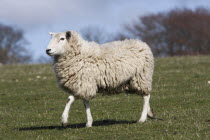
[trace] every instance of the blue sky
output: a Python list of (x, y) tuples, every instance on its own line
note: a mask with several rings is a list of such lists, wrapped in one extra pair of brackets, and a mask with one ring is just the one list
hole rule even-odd
[(190, 8), (194, 8), (202, 6), (210, 9), (210, 0), (144, 0), (0, 0), (0, 23), (2, 23), (10, 25), (15, 26), (21, 29), (25, 32), (25, 37), (29, 42), (30, 44), (26, 46), (30, 51), (33, 55), (35, 60), (41, 56), (45, 56), (45, 50), (47, 46), (50, 39), (48, 32), (60, 32), (68, 30), (74, 30), (78, 31), (82, 28), (89, 26), (98, 26), (102, 27), (111, 33), (117, 32), (122, 28), (124, 24), (128, 24), (135, 20), (140, 16), (145, 15), (150, 13), (154, 13), (158, 12), (165, 11), (175, 8), (180, 8), (185, 7)]

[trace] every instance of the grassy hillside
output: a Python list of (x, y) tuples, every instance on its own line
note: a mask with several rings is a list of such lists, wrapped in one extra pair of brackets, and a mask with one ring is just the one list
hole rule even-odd
[(19, 139), (23, 140), (36, 139), (72, 139), (76, 140), (111, 139), (166, 139), (209, 139), (210, 135), (210, 84), (207, 83), (210, 81), (210, 56), (199, 56), (195, 57), (177, 57), (156, 59), (153, 86), (153, 91), (151, 95), (151, 104), (159, 120), (149, 120), (145, 124), (135, 123), (139, 118), (142, 107), (142, 101), (140, 97), (136, 95), (128, 95), (122, 94), (110, 96), (102, 96), (98, 93), (98, 97), (90, 101), (94, 123), (92, 128), (85, 128), (86, 118), (85, 110), (81, 101), (76, 101), (72, 106), (69, 119), (70, 125), (65, 129), (60, 126), (60, 118), (66, 102), (68, 95), (63, 92), (57, 87), (54, 75), (52, 70), (52, 66), (48, 65), (26, 65), (4, 66), (0, 66), (0, 139)]

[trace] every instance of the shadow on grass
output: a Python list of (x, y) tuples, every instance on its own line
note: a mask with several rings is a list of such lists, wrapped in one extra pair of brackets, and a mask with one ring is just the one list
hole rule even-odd
[[(67, 125), (66, 127), (60, 126), (62, 125), (48, 126), (35, 126), (29, 127), (17, 128), (17, 130), (22, 131), (26, 131), (41, 130), (47, 130), (56, 129), (61, 130), (69, 128), (75, 129), (73, 128), (83, 128), (87, 125), (84, 123), (77, 123), (79, 124), (75, 124)], [(93, 123), (93, 127), (98, 126), (105, 126), (117, 124), (132, 124), (137, 122), (135, 121), (130, 121), (122, 120), (118, 121), (114, 120), (103, 120), (99, 121), (94, 121)]]

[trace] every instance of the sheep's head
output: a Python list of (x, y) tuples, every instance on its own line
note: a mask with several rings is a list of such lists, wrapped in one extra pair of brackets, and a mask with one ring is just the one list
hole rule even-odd
[(51, 56), (61, 55), (65, 53), (68, 49), (71, 37), (71, 32), (69, 31), (65, 32), (59, 33), (51, 33), (50, 31), (50, 34), (52, 38), (46, 50), (46, 53)]

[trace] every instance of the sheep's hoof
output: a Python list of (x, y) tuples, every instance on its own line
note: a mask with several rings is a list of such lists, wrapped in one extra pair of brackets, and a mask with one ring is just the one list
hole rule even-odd
[(147, 121), (145, 120), (139, 120), (138, 123), (145, 123)]
[(68, 123), (62, 123), (62, 127), (67, 127)]
[(92, 124), (86, 124), (87, 129), (88, 128), (92, 127)]
[(148, 115), (147, 114), (148, 118), (152, 119), (156, 119), (157, 118), (153, 115)]

